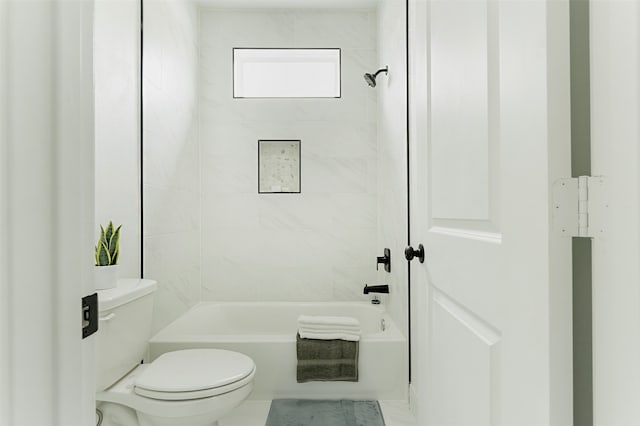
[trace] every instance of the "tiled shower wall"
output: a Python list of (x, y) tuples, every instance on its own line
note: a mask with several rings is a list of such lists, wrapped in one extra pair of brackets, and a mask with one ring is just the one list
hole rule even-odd
[[(362, 75), (378, 66), (376, 46), (377, 18), (375, 11), (357, 10), (318, 11), (202, 9), (200, 15), (200, 97), (201, 243), (202, 300), (229, 301), (282, 300), (289, 301), (368, 300), (361, 293), (365, 283), (375, 283), (375, 257), (382, 254), (382, 248), (376, 247), (378, 172), (376, 91), (366, 85)], [(342, 48), (342, 97), (338, 99), (232, 99), (232, 51), (233, 47), (307, 47)], [(258, 139), (301, 139), (301, 194), (258, 194)], [(201, 262), (194, 256), (194, 271)]]
[[(140, 218), (140, 151), (139, 111), (140, 99), (139, 25), (140, 19), (140, 6), (137, 0), (112, 1), (108, 0), (97, 0), (94, 6), (94, 53), (95, 139), (95, 242), (99, 236), (99, 225), (105, 225), (111, 220), (116, 226), (122, 225), (120, 237), (119, 276), (124, 277), (138, 277), (140, 273), (140, 243), (141, 239)], [(86, 253), (90, 261), (92, 253)]]
[(407, 244), (407, 143), (407, 127), (406, 104), (407, 100), (406, 57), (406, 29), (405, 20), (406, 6), (404, 1), (381, 1), (378, 10), (378, 33), (383, 34), (378, 43), (380, 61), (389, 66), (389, 74), (387, 78), (380, 78), (380, 83), (377, 87), (378, 96), (378, 165), (379, 169), (378, 202), (378, 247), (390, 247), (392, 255), (392, 273), (378, 272), (378, 280), (390, 284), (392, 294), (388, 297), (386, 308), (404, 334), (408, 337), (408, 268), (403, 251)]
[[(382, 2), (378, 10), (292, 11), (193, 9), (181, 2), (150, 2), (145, 9), (145, 39), (144, 168), (145, 276), (159, 280), (153, 329), (158, 330), (200, 300), (240, 301), (249, 300), (368, 300), (362, 293), (363, 284), (390, 284), (392, 294), (382, 298), (401, 329), (406, 332), (406, 264), (401, 258), (406, 239), (406, 148), (405, 83), (403, 49), (396, 48), (404, 43), (403, 9), (394, 2)], [(232, 47), (340, 47), (342, 52), (342, 98), (336, 99), (232, 99)], [(302, 155), (301, 194), (257, 194), (258, 139), (301, 139)], [(393, 273), (375, 272), (375, 259), (386, 245), (392, 249)], [(377, 89), (368, 88), (361, 75), (388, 64), (390, 76), (381, 75)], [(386, 35), (378, 40), (378, 31)]]
[(155, 295), (153, 330), (156, 331), (183, 313), (200, 300), (200, 243), (201, 239), (199, 149), (197, 118), (198, 94), (198, 21), (196, 7), (190, 2), (178, 2), (170, 0), (145, 1), (144, 13), (143, 112), (144, 245), (144, 276), (158, 280), (159, 288)]

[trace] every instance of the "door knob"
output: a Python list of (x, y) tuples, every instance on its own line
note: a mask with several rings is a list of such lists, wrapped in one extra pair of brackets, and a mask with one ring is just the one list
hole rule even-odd
[(420, 263), (424, 263), (424, 256), (425, 258), (424, 248), (422, 244), (419, 244), (417, 250), (410, 246), (405, 249), (405, 258), (410, 261), (416, 257), (418, 258)]

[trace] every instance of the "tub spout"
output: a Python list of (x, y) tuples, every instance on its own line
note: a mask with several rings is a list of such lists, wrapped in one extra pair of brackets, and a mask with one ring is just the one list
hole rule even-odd
[(375, 293), (389, 293), (389, 286), (387, 285), (379, 285), (369, 286), (365, 284), (365, 287), (363, 291), (364, 294)]

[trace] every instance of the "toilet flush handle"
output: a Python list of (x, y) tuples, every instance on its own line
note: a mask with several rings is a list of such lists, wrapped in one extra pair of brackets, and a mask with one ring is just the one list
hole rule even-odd
[(116, 316), (115, 313), (110, 313), (104, 317), (100, 317), (99, 320), (100, 321), (109, 321), (115, 317)]

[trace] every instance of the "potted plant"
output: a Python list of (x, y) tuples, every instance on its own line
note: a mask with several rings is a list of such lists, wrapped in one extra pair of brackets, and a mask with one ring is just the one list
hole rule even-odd
[(119, 255), (119, 240), (121, 225), (115, 228), (111, 220), (105, 228), (100, 224), (100, 236), (95, 249), (95, 283), (96, 289), (105, 289), (117, 287), (117, 263)]

